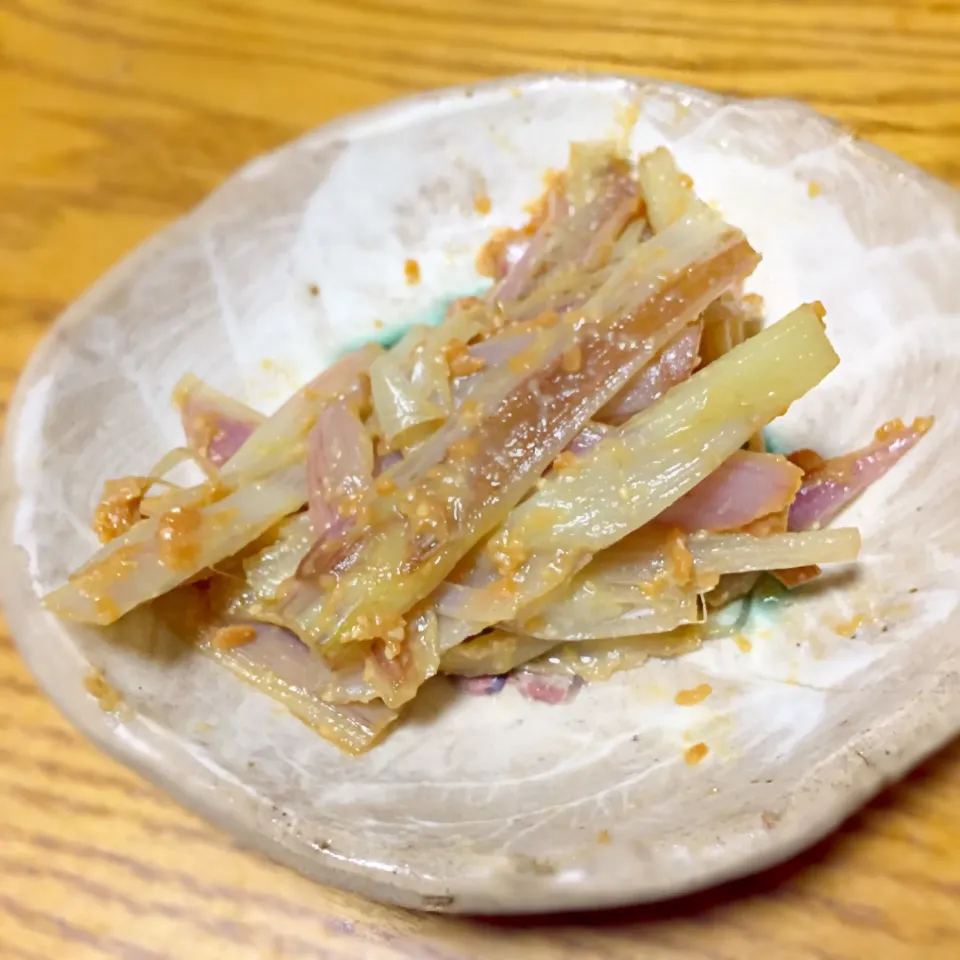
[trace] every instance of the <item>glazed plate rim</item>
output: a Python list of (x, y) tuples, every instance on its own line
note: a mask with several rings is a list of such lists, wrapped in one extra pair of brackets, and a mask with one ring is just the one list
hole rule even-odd
[[(485, 877), (486, 889), (452, 891), (429, 877), (419, 876), (414, 884), (402, 871), (396, 874), (304, 843), (278, 820), (263, 820), (263, 802), (238, 783), (225, 804), (224, 784), (180, 736), (141, 714), (120, 723), (83, 692), (77, 676), (88, 666), (69, 641), (69, 630), (43, 611), (34, 594), (24, 552), (13, 544), (13, 526), (19, 494), (15, 478), (14, 450), (28, 392), (44, 375), (58, 349), (61, 333), (87, 320), (87, 303), (97, 289), (116, 286), (150, 259), (166, 232), (199, 215), (223, 184), (181, 218), (171, 222), (121, 260), (60, 315), (28, 361), (9, 408), (0, 465), (0, 566), (8, 575), (0, 580), (0, 600), (19, 650), (37, 682), (71, 723), (99, 748), (148, 779), (183, 805), (266, 855), (316, 879), (381, 900), (419, 909), (492, 913), (518, 913), (608, 907), (654, 901), (688, 893), (777, 864), (822, 838), (888, 783), (934, 752), (960, 730), (960, 703), (940, 676), (922, 709), (883, 716), (870, 731), (857, 731), (840, 754), (823, 761), (832, 774), (823, 787), (818, 815), (787, 819), (745, 851), (732, 843), (730, 850), (695, 865), (684, 876), (655, 877), (638, 870), (637, 884), (627, 889), (606, 884), (602, 875), (587, 873), (576, 883), (564, 886), (531, 873), (522, 892), (516, 886), (498, 893), (495, 872)], [(465, 100), (477, 92), (527, 91), (551, 84), (621, 85), (624, 90), (666, 90), (718, 106), (737, 104), (754, 111), (787, 110), (816, 121), (857, 152), (858, 162), (879, 162), (892, 176), (909, 177), (938, 191), (952, 188), (878, 146), (856, 142), (842, 125), (797, 102), (784, 99), (745, 99), (716, 94), (692, 86), (618, 74), (534, 73), (420, 93), (339, 118), (253, 160), (230, 176), (231, 182), (274, 154), (315, 138), (324, 143), (348, 132), (355, 140)], [(883, 750), (877, 747), (886, 732), (901, 749)], [(71, 654), (54, 659), (47, 655), (54, 646)]]

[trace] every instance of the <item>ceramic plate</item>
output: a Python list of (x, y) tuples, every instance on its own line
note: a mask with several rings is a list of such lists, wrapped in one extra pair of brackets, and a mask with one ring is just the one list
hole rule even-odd
[[(672, 896), (769, 865), (815, 840), (960, 728), (958, 575), (960, 467), (955, 386), (960, 380), (960, 199), (953, 191), (794, 102), (734, 102), (699, 90), (639, 79), (534, 76), (427, 94), (335, 122), (245, 167), (201, 205), (136, 251), (64, 314), (29, 364), (11, 409), (2, 465), (2, 591), (9, 622), (31, 671), (60, 708), (94, 742), (239, 839), (319, 880), (407, 906), (448, 911), (516, 912), (598, 907)], [(441, 678), (418, 700), (411, 719), (368, 755), (355, 760), (341, 754), (269, 700), (203, 658), (173, 654), (150, 615), (139, 611), (109, 633), (63, 625), (42, 611), (37, 600), (96, 546), (87, 522), (103, 479), (143, 470), (180, 439), (169, 391), (186, 370), (268, 411), (348, 345), (441, 313), (449, 298), (481, 289), (474, 254), (495, 227), (520, 224), (547, 168), (563, 167), (570, 141), (623, 136), (637, 152), (666, 143), (705, 197), (742, 229), (765, 258), (751, 282), (774, 319), (804, 300), (822, 299), (842, 366), (775, 427), (779, 443), (836, 452), (861, 445), (886, 418), (936, 414), (932, 434), (844, 517), (865, 535), (860, 568), (751, 615), (743, 637), (722, 639), (679, 661), (654, 663), (587, 688), (560, 708), (523, 700), (513, 688), (489, 698), (457, 697)], [(101, 668), (125, 701), (120, 713), (104, 713), (82, 684), (92, 665)], [(708, 681), (715, 692), (699, 706), (676, 706), (675, 693)], [(696, 767), (683, 762), (686, 747), (703, 742), (710, 752)], [(422, 284), (405, 283), (405, 259), (419, 260)], [(478, 195), (491, 197), (490, 214), (474, 211)]]

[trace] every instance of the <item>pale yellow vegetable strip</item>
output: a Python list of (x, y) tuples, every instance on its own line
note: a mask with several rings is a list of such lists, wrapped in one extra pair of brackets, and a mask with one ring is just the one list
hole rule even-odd
[(614, 673), (638, 666), (651, 657), (674, 657), (696, 650), (701, 644), (700, 634), (703, 628), (694, 625), (681, 627), (664, 633), (585, 641), (581, 643), (558, 643), (497, 630), (464, 643), (445, 654), (441, 662), (441, 672), (450, 675), (469, 677), (504, 674), (519, 666), (528, 665), (531, 670), (546, 673), (572, 673), (590, 681), (607, 679)]
[(693, 208), (703, 204), (693, 192), (691, 183), (685, 181), (677, 169), (669, 151), (661, 147), (641, 157), (638, 162), (638, 174), (646, 205), (647, 218), (655, 233), (660, 233)]
[(610, 434), (578, 460), (573, 468), (547, 477), (538, 491), (513, 511), (496, 541), (519, 544), (527, 551), (562, 549), (595, 553), (648, 522), (713, 471), (759, 428), (779, 415), (829, 373), (839, 363), (816, 309), (806, 304), (673, 389), (663, 399)]
[(298, 565), (316, 538), (309, 515), (305, 512), (286, 520), (278, 532), (277, 540), (243, 562), (244, 576), (251, 589), (261, 598), (273, 598), (283, 583), (295, 575)]
[(222, 500), (202, 508), (188, 508), (192, 527), (186, 540), (181, 541), (195, 547), (188, 556), (172, 565), (164, 561), (161, 527), (164, 518), (144, 520), (129, 532), (134, 536), (107, 544), (99, 553), (64, 585), (43, 598), (46, 608), (62, 618), (105, 626), (143, 602), (154, 598), (237, 552), (302, 505), (306, 497), (305, 464), (296, 464), (275, 474), (245, 485)]
[(669, 631), (681, 625), (701, 622), (702, 614), (698, 593), (691, 575), (688, 583), (677, 583), (673, 573), (666, 530), (648, 526), (598, 555), (573, 578), (527, 610), (524, 617), (503, 626), (507, 629), (557, 641), (580, 641)]
[(260, 550), (242, 560), (242, 577), (229, 575), (213, 577), (210, 587), (210, 600), (217, 614), (228, 620), (257, 620), (288, 627), (283, 617), (279, 615), (277, 598), (295, 575), (297, 567), (316, 539), (308, 513), (301, 513), (284, 521), (278, 529), (276, 539)]
[(555, 646), (555, 641), (539, 639), (498, 630), (489, 633), (458, 645), (449, 650), (441, 658), (440, 669), (442, 673), (470, 677), (503, 674), (520, 665), (541, 655)]
[(607, 680), (615, 673), (642, 665), (649, 657), (672, 658), (697, 650), (701, 644), (702, 627), (693, 625), (680, 627), (665, 633), (608, 639), (589, 640), (582, 643), (562, 643), (526, 665), (529, 671), (548, 674), (572, 674), (590, 682)]
[[(441, 617), (441, 651), (440, 672), (468, 677), (504, 673), (549, 651), (567, 649), (553, 645), (570, 643), (574, 638), (555, 639), (562, 631), (562, 613), (577, 612), (570, 604), (571, 594), (583, 580), (592, 581), (596, 592), (614, 590), (631, 581), (637, 584), (637, 605), (641, 604), (642, 588), (664, 572), (663, 556), (650, 551), (651, 539), (639, 535), (639, 556), (631, 559), (631, 537), (600, 555), (574, 579), (569, 589), (538, 610), (540, 625), (523, 622), (468, 639), (469, 633), (481, 630), (483, 623), (466, 624)], [(858, 532), (852, 528), (758, 538), (747, 534), (711, 535), (690, 538), (688, 545), (698, 574), (771, 569), (783, 566), (845, 562), (856, 559), (860, 541)], [(650, 599), (651, 612), (666, 616), (666, 606), (680, 594), (690, 604), (689, 619), (679, 618), (658, 628), (649, 620), (639, 622), (633, 633), (619, 631), (614, 640), (584, 639), (571, 645), (568, 652), (583, 647), (583, 663), (592, 664), (593, 650), (605, 642), (603, 662), (624, 669), (641, 661), (646, 656), (668, 656), (688, 649), (693, 632), (677, 626), (700, 621), (695, 585), (687, 589), (675, 588)], [(671, 650), (675, 640), (688, 644), (681, 649)]]
[(275, 673), (260, 668), (246, 657), (243, 646), (219, 651), (208, 644), (202, 647), (205, 653), (245, 681), (285, 706), (291, 713), (326, 739), (351, 754), (358, 754), (370, 749), (397, 718), (397, 713), (380, 703), (346, 704), (334, 704), (323, 701), (314, 693), (286, 682)]
[(574, 641), (669, 631), (680, 625), (702, 622), (698, 596), (710, 576), (854, 561), (859, 553), (860, 537), (856, 529), (838, 529), (757, 537), (749, 534), (699, 535), (687, 540), (695, 575), (687, 584), (675, 584), (668, 571), (666, 555), (644, 531), (620, 541), (612, 550), (602, 552), (568, 584), (553, 593), (534, 615), (505, 627), (528, 635), (560, 641)]
[(514, 606), (510, 594), (495, 595), (491, 590), (478, 589), (445, 582), (431, 596), (432, 602), (438, 614), (444, 616), (462, 620), (483, 620), (493, 616), (499, 619), (510, 618)]
[(704, 619), (696, 590), (680, 588), (668, 589), (658, 596), (643, 597), (640, 591), (631, 603), (621, 591), (619, 600), (607, 594), (602, 585), (581, 581), (569, 595), (516, 626), (520, 631), (539, 638), (571, 642), (667, 632), (681, 625), (699, 623)]
[(431, 425), (435, 426), (445, 420), (453, 410), (453, 399), (449, 380), (450, 374), (442, 348), (454, 338), (464, 344), (485, 328), (472, 313), (453, 311), (438, 327), (430, 328), (419, 326), (412, 328), (399, 343), (376, 359), (370, 369), (371, 391), (374, 410), (384, 435), (395, 449), (406, 446), (408, 436), (418, 436)]
[[(696, 572), (705, 576), (780, 569), (802, 566), (849, 562), (857, 558), (860, 544), (859, 532), (853, 528), (838, 528), (825, 530), (757, 536), (747, 533), (715, 534), (702, 532), (684, 539)], [(590, 580), (607, 588), (615, 586), (649, 585), (668, 574), (665, 547), (665, 528), (652, 523), (600, 553), (579, 573), (574, 582)]]
[(839, 528), (797, 533), (776, 534), (765, 537), (758, 537), (746, 534), (696, 536), (689, 538), (688, 547), (693, 557), (695, 571), (722, 574), (795, 568), (803, 566), (850, 562), (857, 558), (861, 543), (859, 531), (854, 528)]

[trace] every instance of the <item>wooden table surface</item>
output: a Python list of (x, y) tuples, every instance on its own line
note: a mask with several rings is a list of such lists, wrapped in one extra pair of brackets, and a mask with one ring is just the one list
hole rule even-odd
[[(799, 97), (934, 173), (960, 183), (960, 0), (797, 0), (779, 3), (758, 0), (433, 0), (0, 0), (0, 416), (27, 355), (61, 308), (131, 246), (192, 205), (242, 161), (336, 115), (414, 90), (522, 71), (563, 68), (647, 73), (737, 93)], [(960, 743), (947, 750), (798, 862), (714, 892), (667, 905), (559, 920), (494, 922), (413, 915), (321, 888), (240, 849), (78, 738), (37, 691), (0, 624), (0, 956), (4, 960), (320, 958), (324, 960), (642, 958), (849, 960), (960, 957)]]

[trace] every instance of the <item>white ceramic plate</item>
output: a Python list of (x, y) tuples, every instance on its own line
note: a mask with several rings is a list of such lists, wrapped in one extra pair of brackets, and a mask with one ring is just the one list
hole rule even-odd
[[(538, 76), (428, 94), (338, 121), (246, 166), (198, 208), (136, 251), (65, 313), (29, 364), (11, 410), (4, 453), (0, 592), (23, 655), (43, 688), (92, 740), (240, 839), (320, 880), (411, 907), (478, 912), (567, 910), (668, 897), (768, 865), (810, 843), (960, 728), (957, 493), (960, 479), (954, 389), (960, 375), (960, 198), (948, 188), (793, 102), (734, 102), (702, 91), (637, 79)], [(667, 144), (707, 198), (766, 256), (752, 282), (774, 317), (808, 299), (822, 299), (842, 366), (777, 428), (782, 443), (836, 451), (860, 445), (886, 418), (934, 413), (939, 422), (923, 443), (847, 514), (866, 538), (860, 573), (833, 581), (750, 623), (751, 652), (726, 639), (680, 661), (655, 664), (589, 687), (563, 708), (528, 702), (510, 688), (497, 697), (457, 699), (440, 679), (392, 737), (361, 759), (346, 758), (274, 704), (204, 659), (171, 655), (148, 614), (135, 614), (110, 634), (61, 625), (36, 602), (95, 547), (87, 521), (103, 479), (142, 470), (179, 439), (170, 388), (188, 369), (268, 410), (345, 346), (378, 333), (374, 320), (399, 326), (438, 312), (446, 298), (478, 290), (474, 253), (495, 226), (519, 223), (547, 168), (563, 166), (570, 141), (626, 135), (634, 151)], [(120, 716), (103, 713), (81, 684), (91, 665), (99, 666), (126, 701)], [(676, 707), (675, 692), (706, 680), (715, 692), (699, 707)], [(684, 764), (684, 747), (702, 740), (711, 751), (697, 767)], [(406, 285), (403, 264), (409, 256), (421, 262), (423, 284)], [(472, 201), (481, 192), (493, 200), (490, 216), (477, 215)]]

